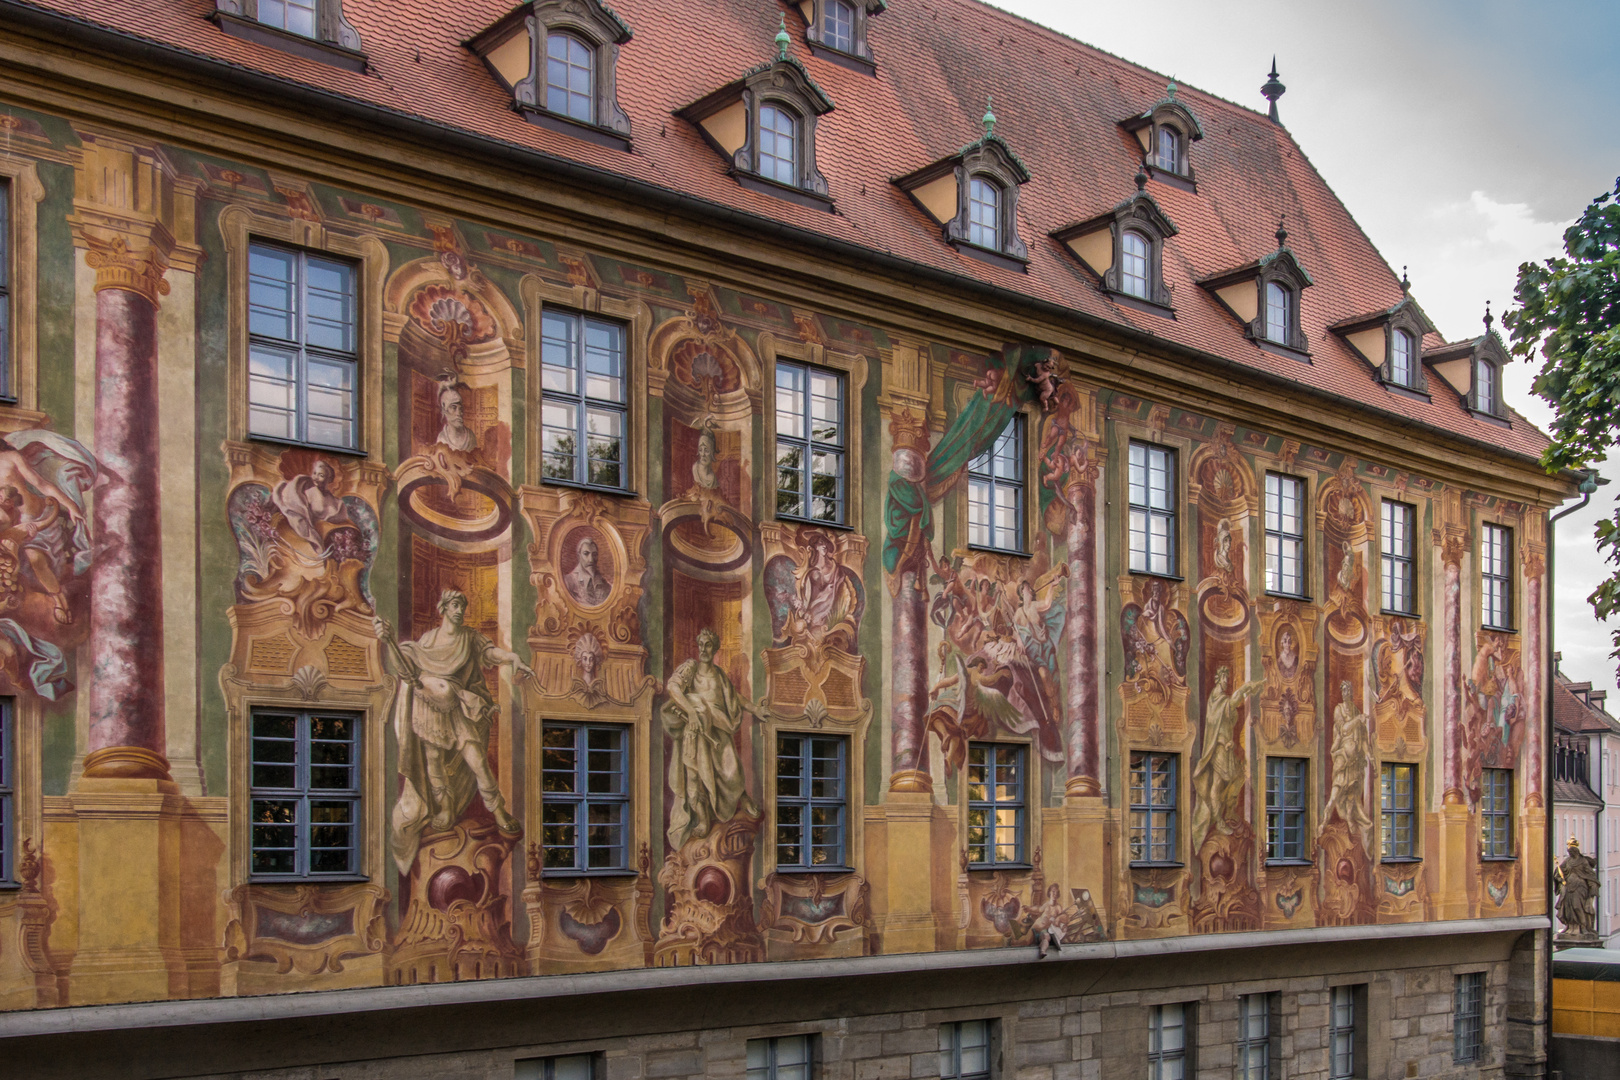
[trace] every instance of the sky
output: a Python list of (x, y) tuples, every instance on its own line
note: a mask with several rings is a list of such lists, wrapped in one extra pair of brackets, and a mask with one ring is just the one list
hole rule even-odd
[[(1392, 266), (1408, 268), (1414, 296), (1449, 341), (1478, 335), (1487, 300), (1497, 316), (1511, 307), (1518, 265), (1561, 253), (1562, 232), (1595, 196), (1614, 188), (1620, 168), (1620, 112), (1612, 98), (1620, 69), (1620, 2), (1593, 0), (1155, 0), (1151, 5), (1072, 0), (998, 0), (996, 5), (1207, 92), (1262, 110), (1267, 105), (1259, 91), (1274, 57), (1287, 92), (1278, 103), (1283, 124)], [(1600, 470), (1616, 481), (1556, 525), (1555, 640), (1566, 676), (1616, 691), (1610, 628), (1597, 621), (1585, 598), (1607, 572), (1593, 540), (1593, 524), (1614, 511), (1620, 488), (1620, 454)], [(1512, 362), (1503, 376), (1508, 403), (1546, 430), (1552, 409), (1530, 391), (1540, 360)], [(1620, 691), (1610, 709), (1620, 712)]]

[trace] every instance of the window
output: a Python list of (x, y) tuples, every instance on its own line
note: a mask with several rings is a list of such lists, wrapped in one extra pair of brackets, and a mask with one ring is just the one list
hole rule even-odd
[(1404, 387), (1411, 387), (1414, 383), (1414, 339), (1410, 332), (1403, 330), (1395, 330), (1393, 334), (1391, 358), (1391, 382)]
[(941, 1024), (939, 1028), (939, 1075), (942, 1080), (990, 1080), (990, 1046), (991, 1020), (975, 1020)]
[(306, 37), (315, 38), (317, 34), (317, 0), (257, 0), (257, 17), (259, 22)]
[(575, 36), (563, 33), (551, 33), (547, 40), (546, 109), (585, 123), (595, 123), (595, 50)]
[(1308, 762), (1304, 759), (1267, 758), (1266, 771), (1267, 858), (1271, 860), (1302, 861), (1306, 859), (1305, 836), (1305, 812)]
[(1026, 810), (1025, 749), (1014, 745), (974, 744), (969, 747), (966, 773), (968, 788), (968, 850), (970, 864), (1025, 863)]
[(1389, 612), (1411, 615), (1415, 613), (1415, 570), (1413, 549), (1415, 528), (1415, 508), (1409, 505), (1386, 500), (1382, 505), (1382, 607)]
[(810, 1080), (812, 1060), (811, 1035), (797, 1035), (762, 1039), (752, 1039), (747, 1041), (747, 1080)]
[(1189, 1050), (1193, 1042), (1192, 1037), (1194, 1005), (1175, 1003), (1155, 1006), (1150, 1009), (1149, 1067), (1148, 1080), (1187, 1080), (1196, 1071), (1191, 1067)]
[(777, 863), (779, 869), (837, 868), (846, 866), (845, 853), (846, 775), (846, 741), (842, 738), (779, 733), (777, 743)]
[(1131, 815), (1130, 838), (1132, 863), (1172, 863), (1176, 861), (1178, 755), (1132, 751), (1130, 781)]
[(1458, 1064), (1479, 1061), (1482, 1050), (1483, 1006), (1484, 1002), (1484, 972), (1456, 975), (1454, 1022), (1454, 1062)]
[(12, 701), (0, 699), (0, 885), (15, 882), (14, 851), (16, 842), (15, 831), (14, 745), (15, 739)]
[(827, 0), (824, 8), (821, 41), (825, 46), (853, 54), (856, 50), (855, 23), (855, 12), (852, 6), (842, 0)]
[(1330, 1080), (1352, 1080), (1365, 1075), (1366, 1048), (1362, 1018), (1365, 1011), (1366, 986), (1333, 986), (1330, 1007)]
[(1267, 472), (1265, 496), (1266, 566), (1266, 587), (1268, 591), (1299, 597), (1305, 593), (1305, 520), (1304, 516), (1305, 484), (1302, 479)]
[(514, 1080), (599, 1080), (607, 1074), (598, 1064), (596, 1054), (579, 1054), (521, 1061), (516, 1062)]
[(1385, 762), (1381, 769), (1382, 819), (1382, 858), (1386, 860), (1406, 860), (1416, 858), (1415, 809), (1416, 765)]
[(359, 872), (358, 829), (360, 822), (359, 732), (362, 718), (351, 714), (265, 711), (252, 715), (251, 778), (250, 873), (257, 878), (310, 878), (354, 875)]
[(1265, 335), (1270, 341), (1286, 345), (1290, 344), (1291, 334), (1291, 293), (1286, 287), (1276, 282), (1267, 282), (1265, 289), (1266, 304), (1265, 317)]
[(987, 249), (1000, 250), (1001, 189), (996, 184), (976, 175), (970, 180), (969, 201), (969, 242)]
[(1273, 993), (1246, 994), (1239, 998), (1239, 1028), (1235, 1080), (1269, 1080), (1269, 1069), (1271, 1058), (1271, 1015), (1277, 1001), (1277, 995)]
[(1130, 570), (1166, 575), (1175, 574), (1176, 504), (1174, 451), (1164, 447), (1132, 441), (1129, 446)]
[(1496, 367), (1490, 361), (1480, 360), (1476, 365), (1475, 410), (1494, 415), (1498, 412), (1497, 400)]
[(542, 771), (542, 814), (545, 871), (607, 871), (628, 869), (629, 772), (628, 730), (618, 726), (546, 725), (543, 732)]
[(797, 160), (798, 124), (797, 117), (787, 109), (773, 105), (764, 105), (760, 107), (758, 171), (762, 177), (788, 186), (798, 186)]
[(578, 314), (547, 310), (542, 315), (541, 374), (542, 476), (546, 479), (620, 490), (627, 490), (629, 481), (626, 457), (627, 399), (624, 327), (615, 323)]
[(9, 182), (0, 178), (0, 398), (9, 399), (13, 396), (11, 373), (12, 362), (11, 345), (10, 263), (11, 259)]
[(844, 380), (841, 374), (812, 366), (778, 361), (776, 365), (776, 512), (779, 517), (790, 517), (835, 524), (845, 524), (846, 458)]
[(251, 243), (248, 270), (249, 374), (249, 430), (251, 435), (348, 449), (357, 449), (356, 408), (358, 370), (356, 274), (353, 264), (302, 251)]
[(992, 446), (970, 462), (968, 472), (969, 516), (969, 542), (972, 546), (1020, 553), (1024, 550), (1025, 420), (1022, 414), (1015, 414)]
[(1512, 627), (1512, 618), (1511, 531), (1502, 525), (1485, 524), (1481, 534), (1482, 624), (1488, 628), (1506, 630)]
[(1512, 770), (1487, 768), (1482, 771), (1480, 807), (1481, 811), (1481, 854), (1487, 858), (1510, 858), (1513, 854), (1512, 831)]
[(1182, 173), (1180, 148), (1181, 144), (1180, 132), (1170, 126), (1160, 126), (1157, 131), (1157, 150), (1155, 160), (1156, 167), (1162, 170), (1175, 173)]
[(1121, 237), (1122, 261), (1121, 290), (1128, 295), (1148, 300), (1150, 294), (1150, 244), (1140, 233), (1133, 230), (1126, 230)]

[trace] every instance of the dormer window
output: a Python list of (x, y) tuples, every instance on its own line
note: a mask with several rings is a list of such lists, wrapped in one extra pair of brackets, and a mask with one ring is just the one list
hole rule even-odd
[(941, 227), (944, 240), (962, 253), (985, 262), (1022, 272), (1028, 260), (1028, 250), (1018, 232), (1018, 188), (1030, 179), (1026, 167), (1004, 140), (994, 132), (995, 116), (986, 109), (984, 137), (964, 147), (960, 152), (894, 181)]
[(1475, 338), (1434, 348), (1423, 354), (1423, 361), (1458, 393), (1466, 407), (1476, 415), (1507, 424), (1508, 417), (1501, 395), (1501, 370), (1511, 357), (1492, 325), (1494, 321), (1487, 308), (1484, 333)]
[(595, 124), (595, 50), (571, 33), (558, 32), (547, 35), (547, 62), (546, 107), (549, 111), (588, 124)]
[(309, 59), (362, 73), (366, 67), (359, 34), (343, 15), (342, 0), (215, 0), (213, 19), (224, 33)]
[(1409, 388), (1413, 386), (1415, 347), (1413, 337), (1408, 331), (1399, 329), (1394, 331), (1391, 344), (1390, 381), (1396, 385)]
[(806, 23), (805, 37), (812, 55), (867, 74), (875, 72), (875, 59), (867, 39), (867, 29), (870, 18), (883, 12), (887, 5), (886, 0), (797, 0), (797, 5)]
[(1434, 328), (1413, 299), (1407, 293), (1408, 283), (1403, 276), (1401, 299), (1393, 307), (1342, 321), (1328, 328), (1343, 339), (1367, 363), (1377, 371), (1378, 378), (1387, 386), (1420, 394), (1427, 394), (1427, 384), (1422, 363), (1421, 342)]
[(790, 42), (784, 23), (776, 38), (777, 54), (773, 59), (744, 73), (742, 77), (681, 110), (678, 115), (694, 125), (709, 143), (729, 164), (729, 174), (742, 186), (780, 198), (831, 211), (833, 206), (826, 180), (816, 166), (816, 130), (818, 118), (833, 110), (833, 103), (800, 63), (787, 54)]
[(1308, 342), (1302, 326), (1302, 292), (1315, 283), (1286, 245), (1287, 231), (1279, 224), (1276, 234), (1278, 246), (1275, 251), (1255, 261), (1200, 281), (1200, 285), (1214, 295), (1227, 310), (1243, 324), (1245, 335), (1265, 350), (1309, 360)]
[(1493, 415), (1499, 415), (1499, 404), (1497, 400), (1497, 368), (1490, 360), (1482, 359), (1477, 362), (1473, 407), (1476, 411)]
[(1149, 177), (1189, 190), (1196, 190), (1188, 153), (1189, 143), (1203, 139), (1202, 125), (1189, 108), (1177, 98), (1177, 85), (1172, 81), (1168, 86), (1165, 97), (1148, 109), (1121, 122), (1122, 127), (1135, 135), (1141, 146), (1144, 168)]
[(591, 142), (629, 150), (631, 125), (616, 99), (616, 63), (620, 46), (631, 40), (631, 29), (599, 0), (535, 0), (519, 7), (467, 43), (512, 96), (512, 107), (532, 123)]
[(1136, 175), (1137, 192), (1106, 213), (1051, 234), (1099, 279), (1100, 287), (1118, 303), (1169, 316), (1172, 293), (1163, 280), (1163, 243), (1179, 231), (1145, 189), (1148, 178), (1144, 170)]

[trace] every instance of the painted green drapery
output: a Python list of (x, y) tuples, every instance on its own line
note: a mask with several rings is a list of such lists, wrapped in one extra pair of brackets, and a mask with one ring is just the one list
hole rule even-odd
[(979, 390), (960, 411), (927, 457), (924, 477), (914, 481), (891, 471), (885, 508), (885, 536), (882, 556), (885, 571), (893, 575), (918, 554), (933, 535), (932, 507), (955, 482), (971, 461), (992, 447), (1014, 413), (1035, 396), (1036, 364), (1052, 354), (1046, 347), (1010, 345), (1003, 349), (999, 364), (993, 359), (984, 376), (975, 383)]

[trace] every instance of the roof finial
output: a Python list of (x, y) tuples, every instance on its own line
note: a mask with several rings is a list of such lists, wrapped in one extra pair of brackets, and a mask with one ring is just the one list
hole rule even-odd
[(1492, 332), (1494, 319), (1490, 310), (1490, 302), (1488, 299), (1485, 304), (1485, 309), (1484, 322), (1487, 336)]
[(1137, 188), (1139, 192), (1145, 191), (1145, 186), (1149, 178), (1144, 167), (1140, 165), (1134, 177)]
[(1279, 223), (1275, 235), (1278, 245), (1278, 251), (1285, 247), (1288, 234), (1284, 226), (1285, 215), (1279, 215)]
[(991, 107), (992, 103), (992, 95), (987, 92), (987, 108), (982, 120), (985, 130), (985, 135), (987, 138), (994, 135), (994, 127), (997, 121)]
[(1167, 100), (1174, 102), (1178, 87), (1175, 79), (1173, 75), (1167, 86)]
[(787, 59), (791, 40), (785, 27), (785, 14), (781, 14), (780, 18), (779, 31), (774, 40), (777, 47), (777, 59), (781, 61)]
[(1400, 283), (1401, 289), (1403, 296), (1408, 295), (1410, 284), (1407, 272), (1408, 268), (1406, 265), (1403, 265), (1403, 274)]
[(1275, 54), (1268, 80), (1261, 88), (1261, 92), (1270, 102), (1269, 119), (1274, 123), (1281, 125), (1276, 101), (1286, 92), (1286, 87), (1279, 81)]

